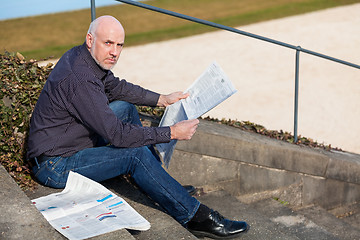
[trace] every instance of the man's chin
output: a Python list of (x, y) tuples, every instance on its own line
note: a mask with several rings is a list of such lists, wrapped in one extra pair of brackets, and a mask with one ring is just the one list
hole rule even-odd
[(116, 64), (117, 63), (113, 64), (100, 64), (101, 67), (105, 70), (112, 70)]

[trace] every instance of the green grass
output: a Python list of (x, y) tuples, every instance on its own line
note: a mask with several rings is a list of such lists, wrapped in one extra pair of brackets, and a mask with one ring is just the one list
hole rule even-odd
[[(0, 51), (18, 51), (28, 58), (41, 59), (49, 57), (59, 57), (68, 49), (83, 42), (90, 20), (90, 9), (72, 12), (60, 13), (27, 18), (10, 20), (0, 22)], [(156, 0), (144, 2), (151, 5), (233, 27), (309, 12), (332, 7), (360, 2), (359, 0), (236, 0)], [(126, 31), (126, 46), (131, 46), (189, 36), (215, 30), (214, 28), (180, 19), (128, 5), (118, 5), (107, 7), (97, 8), (97, 16), (108, 14), (117, 17), (123, 24)]]

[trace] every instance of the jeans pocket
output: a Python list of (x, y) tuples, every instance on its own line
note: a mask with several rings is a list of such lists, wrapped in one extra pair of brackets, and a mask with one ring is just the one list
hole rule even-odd
[(33, 170), (34, 174), (38, 181), (46, 186), (57, 188), (63, 188), (65, 185), (67, 179), (68, 173), (66, 164), (67, 160), (61, 157), (53, 157), (55, 158), (51, 158), (44, 162), (40, 164), (40, 168), (34, 167)]
[(50, 171), (59, 176), (64, 175), (62, 174), (66, 173), (67, 168), (66, 161), (67, 163), (67, 159), (62, 157), (54, 157), (56, 158), (52, 158), (48, 160), (47, 159), (46, 166), (48, 169)]

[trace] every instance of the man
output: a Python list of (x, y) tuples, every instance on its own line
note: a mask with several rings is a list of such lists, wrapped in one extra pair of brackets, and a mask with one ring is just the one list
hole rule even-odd
[(32, 170), (38, 181), (47, 186), (57, 188), (64, 188), (69, 171), (74, 171), (96, 181), (101, 181), (124, 174), (130, 174), (138, 186), (152, 199), (162, 207), (181, 224), (186, 227), (197, 236), (222, 237), (234, 237), (247, 230), (248, 226), (245, 222), (226, 220), (218, 213), (208, 208), (196, 199), (190, 196), (186, 190), (163, 169), (153, 148), (153, 144), (168, 142), (172, 139), (183, 140), (191, 139), (196, 130), (199, 121), (195, 119), (180, 122), (170, 127), (143, 127), (140, 122), (138, 114), (133, 104), (165, 107), (189, 96), (180, 92), (175, 92), (168, 95), (158, 94), (114, 77), (111, 70), (117, 62), (124, 44), (125, 32), (119, 21), (110, 16), (102, 16), (91, 23), (86, 39), (84, 44), (73, 48), (64, 54), (51, 73), (40, 95), (31, 119), (28, 143), (28, 157), (33, 166)]

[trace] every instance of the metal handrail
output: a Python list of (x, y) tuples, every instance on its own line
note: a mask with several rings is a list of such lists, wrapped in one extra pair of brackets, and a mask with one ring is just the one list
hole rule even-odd
[(96, 19), (95, 0), (90, 0), (91, 6), (91, 21), (94, 21)]
[(142, 3), (130, 0), (114, 0), (116, 1), (125, 3), (157, 12), (165, 14), (190, 21), (213, 27), (225, 30), (260, 40), (268, 42), (284, 47), (296, 50), (295, 65), (295, 82), (294, 117), (294, 142), (297, 142), (298, 114), (298, 97), (299, 75), (299, 70), (300, 52), (302, 52), (318, 57), (342, 64), (352, 67), (360, 69), (360, 65), (359, 65), (346, 61), (323, 54), (306, 49), (302, 48), (303, 47), (293, 45), (276, 40), (258, 35), (243, 31), (238, 29), (215, 23), (205, 20), (189, 16), (175, 12), (163, 9)]

